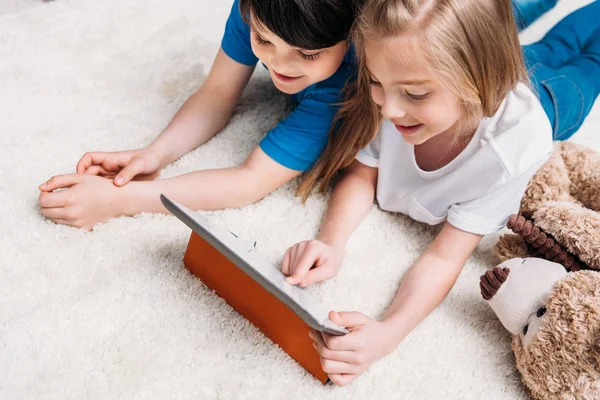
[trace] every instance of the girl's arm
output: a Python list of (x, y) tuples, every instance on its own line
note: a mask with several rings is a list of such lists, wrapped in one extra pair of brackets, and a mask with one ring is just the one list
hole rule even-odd
[(300, 242), (288, 249), (284, 256), (282, 263), (282, 272), (289, 276), (288, 283), (304, 286), (331, 278), (336, 275), (340, 268), (346, 243), (351, 235), (372, 207), (375, 194), (378, 173), (378, 169), (367, 166), (355, 160), (344, 172), (343, 176), (334, 189), (317, 240)]
[(324, 371), (328, 373), (332, 381), (339, 385), (346, 385), (358, 377), (374, 362), (392, 352), (410, 332), (440, 304), (453, 286), (467, 259), (479, 242), (482, 236), (461, 231), (447, 222), (434, 241), (405, 275), (394, 299), (379, 321), (377, 321), (357, 312), (330, 313), (330, 319), (338, 325), (347, 327), (352, 333), (338, 338), (312, 330), (311, 335), (321, 356), (321, 361)]

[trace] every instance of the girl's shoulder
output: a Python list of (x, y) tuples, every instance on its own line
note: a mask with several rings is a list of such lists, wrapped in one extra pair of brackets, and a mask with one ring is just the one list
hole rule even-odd
[(483, 121), (481, 140), (488, 144), (502, 162), (509, 176), (519, 175), (546, 160), (552, 151), (552, 128), (549, 120), (537, 96), (527, 85), (520, 83), (505, 99), (494, 116)]

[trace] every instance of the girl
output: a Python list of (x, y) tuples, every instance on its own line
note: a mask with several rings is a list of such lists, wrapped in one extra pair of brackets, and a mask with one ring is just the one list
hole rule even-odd
[[(361, 0), (235, 0), (226, 25), (222, 43), (209, 74), (203, 86), (187, 100), (164, 131), (146, 148), (121, 152), (94, 152), (85, 154), (76, 166), (77, 174), (55, 176), (40, 186), (41, 193), (39, 199), (42, 213), (54, 222), (90, 229), (97, 223), (121, 215), (132, 215), (145, 211), (166, 213), (158, 196), (163, 193), (192, 208), (207, 210), (241, 206), (258, 200), (311, 167), (326, 145), (331, 122), (341, 100), (340, 91), (355, 68), (353, 52), (349, 46), (348, 35)], [(283, 92), (291, 95), (297, 105), (288, 117), (271, 130), (242, 165), (232, 168), (199, 171), (168, 179), (146, 182), (128, 182), (133, 179), (152, 180), (164, 166), (208, 140), (226, 125), (258, 61), (267, 67), (276, 87)]]
[(348, 167), (335, 188), (317, 240), (295, 244), (285, 253), (282, 268), (290, 283), (304, 286), (334, 277), (340, 269), (347, 240), (372, 206), (374, 195), (382, 209), (407, 214), (416, 220), (433, 225), (444, 223), (437, 237), (406, 274), (395, 297), (381, 319), (376, 321), (360, 313), (330, 313), (331, 321), (350, 329), (351, 333), (342, 337), (310, 332), (324, 369), (335, 384), (345, 385), (364, 372), (370, 364), (391, 352), (445, 297), (455, 282), (467, 259), (483, 235), (502, 229), (509, 215), (516, 212), (529, 179), (551, 154), (553, 138), (565, 139), (578, 128), (600, 90), (600, 2), (595, 2), (566, 18), (539, 43), (523, 49), (533, 63), (532, 78), (547, 112), (530, 86), (510, 2), (506, 0), (367, 0), (355, 27), (354, 38), (360, 62), (356, 88), (341, 109), (340, 129), (332, 138), (322, 157), (301, 187), (305, 196), (320, 175), (325, 177), (319, 188), (324, 189), (336, 169)]

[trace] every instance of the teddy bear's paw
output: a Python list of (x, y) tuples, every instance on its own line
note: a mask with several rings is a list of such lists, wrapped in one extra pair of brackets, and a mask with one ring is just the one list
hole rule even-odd
[(499, 240), (496, 244), (494, 248), (495, 253), (499, 260), (503, 262), (512, 258), (525, 258), (531, 256), (529, 252), (528, 247), (525, 241), (521, 236), (513, 234), (509, 234), (501, 236)]
[[(585, 206), (596, 211), (600, 211), (600, 153), (597, 152), (585, 146), (571, 142), (565, 141), (558, 144), (560, 154), (568, 171), (569, 178), (571, 182), (570, 187), (571, 195)], [(557, 197), (556, 201), (561, 201)]]
[(579, 205), (567, 202), (549, 202), (534, 213), (533, 218), (536, 224), (540, 229), (549, 234), (558, 242), (564, 246), (570, 253), (577, 255), (579, 259), (585, 263), (591, 268), (600, 270), (600, 213), (586, 208)]

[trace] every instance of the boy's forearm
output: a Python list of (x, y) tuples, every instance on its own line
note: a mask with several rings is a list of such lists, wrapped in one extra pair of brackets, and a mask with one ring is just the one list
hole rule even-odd
[(271, 188), (264, 187), (259, 179), (249, 171), (241, 166), (232, 168), (198, 171), (170, 178), (151, 181), (145, 181), (131, 182), (123, 187), (123, 210), (125, 215), (134, 215), (142, 212), (167, 213), (160, 200), (160, 193), (192, 209), (199, 210), (214, 210), (228, 208), (234, 208), (249, 204), (259, 200), (267, 194)]
[(375, 193), (375, 185), (357, 174), (347, 173), (334, 188), (324, 220), (322, 224), (318, 239), (323, 242), (343, 248), (345, 248), (347, 241), (372, 207)]
[(238, 99), (221, 95), (210, 87), (202, 87), (185, 102), (165, 129), (149, 146), (162, 155), (164, 165), (168, 164), (207, 141), (223, 128), (230, 119)]
[(389, 326), (396, 346), (439, 305), (447, 295), (456, 281), (465, 263), (445, 259), (431, 252), (426, 251), (411, 268), (404, 277), (400, 286), (392, 302), (383, 315), (381, 320)]

